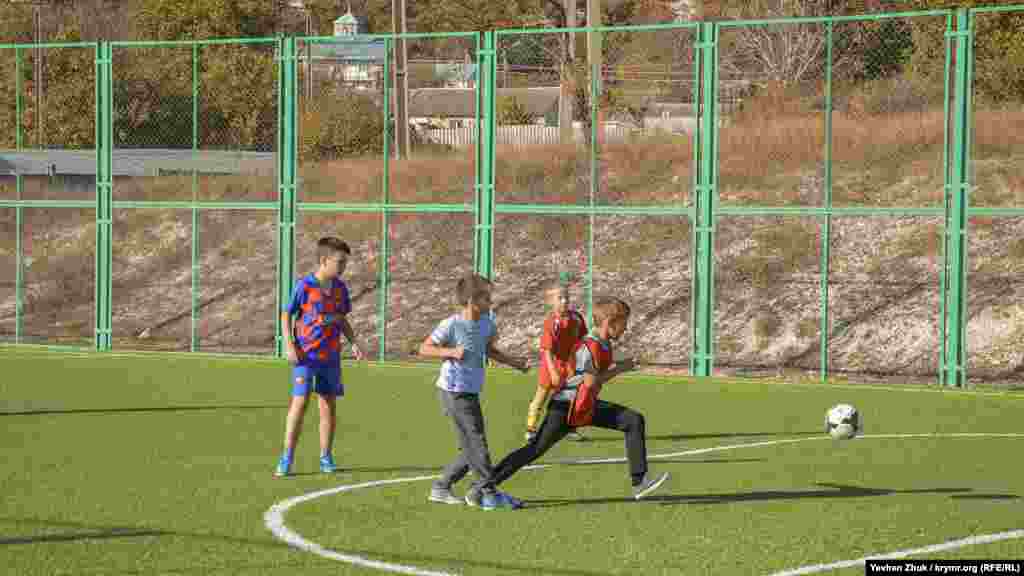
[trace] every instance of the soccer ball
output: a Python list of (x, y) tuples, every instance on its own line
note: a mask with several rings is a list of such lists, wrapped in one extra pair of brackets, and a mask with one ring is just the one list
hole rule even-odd
[(826, 430), (832, 438), (840, 440), (851, 439), (858, 435), (861, 431), (862, 423), (858, 410), (853, 406), (848, 404), (838, 404), (830, 409), (826, 415)]

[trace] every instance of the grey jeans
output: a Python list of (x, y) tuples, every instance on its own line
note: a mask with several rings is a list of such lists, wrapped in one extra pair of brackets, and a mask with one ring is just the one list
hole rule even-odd
[(446, 466), (441, 479), (435, 482), (435, 487), (449, 489), (460, 480), (472, 469), (477, 478), (472, 489), (488, 493), (494, 493), (493, 470), (485, 433), (485, 426), (478, 395), (469, 393), (456, 393), (438, 389), (439, 398), (443, 414), (452, 420), (458, 443), (458, 457)]

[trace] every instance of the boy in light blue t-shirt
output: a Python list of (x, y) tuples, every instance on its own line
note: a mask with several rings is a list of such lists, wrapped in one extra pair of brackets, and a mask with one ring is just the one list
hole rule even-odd
[(491, 304), (491, 283), (481, 276), (472, 274), (459, 280), (456, 291), (461, 311), (443, 320), (421, 344), (419, 355), (444, 359), (436, 384), (443, 413), (452, 419), (459, 446), (459, 455), (445, 469), (441, 479), (433, 484), (429, 497), (430, 501), (457, 505), (463, 501), (452, 494), (451, 488), (472, 469), (478, 478), (475, 484), (465, 495), (465, 503), (488, 511), (499, 507), (514, 508), (521, 507), (521, 502), (508, 495), (497, 491), (493, 484), (493, 470), (485, 433), (485, 427), (479, 399), (485, 377), (485, 360), (490, 359), (513, 367), (523, 372), (528, 370), (526, 362), (509, 356), (494, 346), (497, 333), (495, 324), (489, 313)]

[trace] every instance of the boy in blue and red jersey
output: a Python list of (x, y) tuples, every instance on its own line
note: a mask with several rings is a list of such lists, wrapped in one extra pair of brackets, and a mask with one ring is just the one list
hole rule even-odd
[(341, 376), (340, 351), (340, 334), (344, 333), (351, 345), (356, 358), (361, 359), (363, 355), (346, 316), (352, 309), (347, 285), (340, 278), (345, 269), (351, 251), (345, 242), (335, 237), (319, 239), (317, 246), (318, 269), (297, 281), (289, 302), (285, 303), (281, 318), (285, 352), (292, 369), (292, 396), (286, 421), (285, 450), (278, 464), (275, 475), (284, 476), (289, 474), (310, 392), (315, 391), (319, 397), (320, 419), (320, 472), (331, 473), (337, 469), (331, 453), (336, 425), (336, 398), (345, 394)]

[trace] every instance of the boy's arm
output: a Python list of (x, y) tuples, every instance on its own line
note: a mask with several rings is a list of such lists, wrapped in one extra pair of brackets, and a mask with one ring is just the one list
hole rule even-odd
[(295, 341), (292, 315), (287, 311), (281, 313), (281, 333), (284, 340), (284, 350), (289, 361), (293, 363), (297, 361), (297, 351), (295, 345)]
[(418, 352), (420, 356), (450, 359), (461, 360), (463, 355), (463, 347), (461, 346), (454, 348), (442, 346), (435, 343), (429, 335), (421, 344)]
[(447, 345), (456, 342), (452, 330), (452, 320), (448, 319), (439, 324), (424, 340), (419, 349), (419, 354), (423, 356), (461, 361), (463, 357), (464, 348), (460, 346), (452, 348)]
[(544, 362), (544, 366), (539, 369), (548, 371), (550, 383), (557, 388), (562, 384), (555, 360), (551, 350), (556, 344), (556, 338), (554, 332), (554, 326), (555, 318), (549, 314), (545, 319), (542, 329), (542, 333), (540, 343), (541, 357)]
[(617, 376), (623, 373), (633, 370), (635, 364), (630, 360), (617, 363), (610, 369), (596, 375), (589, 372), (584, 373), (583, 378), (583, 383), (599, 392), (603, 385)]
[(557, 386), (561, 386), (561, 376), (557, 370), (555, 360), (550, 350), (546, 348), (542, 348), (541, 351), (546, 367), (541, 369), (548, 369), (551, 384)]
[(525, 360), (512, 357), (495, 347), (493, 342), (488, 342), (487, 353), (488, 357), (496, 361), (517, 369), (524, 373), (528, 372), (528, 366)]
[(356, 359), (361, 360), (365, 357), (360, 346), (356, 341), (353, 329), (347, 319), (347, 316), (342, 315), (338, 317), (337, 323), (340, 329), (352, 347)]

